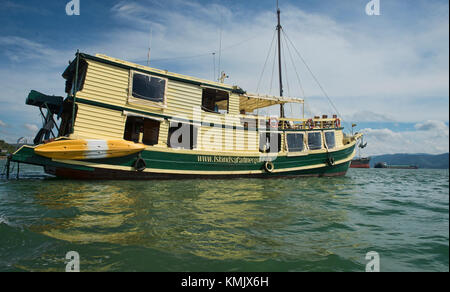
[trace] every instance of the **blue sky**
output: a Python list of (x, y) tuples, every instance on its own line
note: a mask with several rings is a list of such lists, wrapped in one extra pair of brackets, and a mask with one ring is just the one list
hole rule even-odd
[[(68, 0), (40, 1), (0, 0), (0, 138), (11, 142), (22, 136), (32, 139), (41, 123), (37, 109), (23, 105), (28, 92), (33, 89), (49, 94), (64, 95), (64, 81), (60, 75), (77, 49), (91, 54), (100, 53), (145, 64), (150, 35), (152, 29), (152, 66), (212, 80), (214, 75), (212, 52), (218, 52), (220, 31), (222, 27), (221, 68), (231, 77), (225, 82), (239, 85), (250, 92), (255, 92), (272, 37), (276, 19), (275, 0), (243, 1), (224, 0), (220, 1), (180, 0), (156, 1), (152, 0), (130, 1), (111, 0), (103, 1), (80, 0), (80, 16), (66, 16), (65, 9)], [(367, 154), (402, 153), (437, 153), (448, 152), (449, 122), (449, 5), (447, 0), (380, 0), (381, 16), (369, 16), (364, 13), (368, 0), (312, 0), (292, 1), (280, 0), (282, 23), (289, 37), (306, 60), (347, 122), (358, 124), (357, 130), (367, 133)], [(333, 110), (299, 59), (294, 57), (295, 68), (300, 75), (309, 114), (334, 114)], [(293, 66), (287, 56), (285, 87), (289, 83), (289, 95), (302, 97)], [(276, 94), (277, 89), (275, 85), (270, 88), (270, 69), (265, 69), (259, 92)], [(173, 59), (197, 55), (201, 57)]]

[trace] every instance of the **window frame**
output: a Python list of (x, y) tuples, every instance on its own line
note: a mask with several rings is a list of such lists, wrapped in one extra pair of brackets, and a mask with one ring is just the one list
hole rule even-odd
[[(306, 133), (308, 134), (307, 137), (307, 146), (309, 151), (319, 151), (324, 149), (324, 139), (323, 134), (322, 136), (323, 131), (310, 131)], [(321, 145), (320, 149), (311, 149), (309, 143), (309, 134), (313, 134), (314, 133), (319, 133), (321, 138)]]
[[(334, 131), (324, 131), (323, 139), (324, 137), (323, 141), (325, 145), (326, 149), (333, 149), (337, 148), (336, 141), (336, 132)], [(334, 133), (334, 147), (329, 148), (328, 143), (326, 137), (326, 133)]]
[[(126, 115), (124, 130), (123, 140), (130, 141), (136, 143), (141, 143), (148, 147), (158, 145), (160, 137), (161, 129), (161, 121), (156, 119), (148, 118), (142, 116), (136, 115)], [(147, 133), (145, 125), (146, 121), (150, 121), (153, 123), (158, 123), (157, 129), (156, 141), (154, 143), (150, 144), (145, 143), (146, 136), (145, 134)], [(132, 129), (131, 136), (138, 134), (137, 135), (137, 140), (133, 139), (127, 139), (126, 135), (127, 133), (127, 126), (129, 122)], [(136, 131), (136, 124), (140, 124), (142, 130)], [(142, 133), (142, 142), (140, 139)]]
[[(230, 104), (231, 94), (228, 90), (220, 89), (208, 86), (201, 85), (200, 87), (202, 90), (201, 104), (201, 108), (202, 112), (207, 113), (209, 113), (221, 115), (225, 115), (230, 114)], [(222, 113), (219, 111), (216, 112), (212, 110), (206, 110), (203, 106), (204, 99), (203, 98), (204, 95), (206, 90), (211, 90), (220, 91), (226, 94), (229, 97), (225, 100), (227, 101), (227, 105), (226, 112)], [(215, 103), (217, 103), (216, 100)]]
[[(306, 142), (306, 137), (305, 132), (300, 132), (296, 131), (298, 132), (285, 132), (285, 139), (287, 152), (293, 154), (298, 154), (302, 153), (307, 152), (308, 148), (308, 146)], [(289, 148), (288, 138), (287, 138), (289, 134), (299, 134), (303, 135), (303, 141), (302, 139), (303, 145), (303, 149), (300, 151), (290, 151)]]
[[(167, 106), (167, 96), (168, 82), (168, 78), (163, 77), (150, 74), (135, 70), (130, 70), (129, 77), (128, 99), (128, 103), (131, 104), (142, 105), (152, 107), (162, 108), (166, 108)], [(164, 80), (165, 80), (165, 84), (164, 91), (163, 101), (161, 102), (152, 101), (140, 98), (137, 98), (133, 96), (133, 84), (134, 74), (139, 74), (153, 78), (158, 78)]]

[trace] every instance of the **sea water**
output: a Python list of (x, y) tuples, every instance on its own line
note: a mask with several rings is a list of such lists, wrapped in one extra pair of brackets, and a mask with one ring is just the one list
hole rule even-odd
[(67, 261), (65, 257), (70, 250), (79, 254), (80, 271), (353, 271), (364, 272), (368, 263), (366, 253), (373, 252), (379, 254), (380, 271), (449, 271), (449, 171), (445, 170), (350, 169), (346, 177), (328, 178), (145, 181), (80, 181), (56, 179), (45, 175), (40, 167), (21, 165), (21, 179), (0, 180), (0, 271), (65, 271)]

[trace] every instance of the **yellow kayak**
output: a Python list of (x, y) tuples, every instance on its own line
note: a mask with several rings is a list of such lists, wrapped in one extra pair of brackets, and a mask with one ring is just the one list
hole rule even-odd
[(81, 160), (121, 157), (137, 153), (145, 149), (145, 145), (124, 140), (99, 140), (83, 139), (81, 140), (61, 140), (52, 142), (38, 146), (34, 149), (35, 153), (41, 156), (54, 159)]

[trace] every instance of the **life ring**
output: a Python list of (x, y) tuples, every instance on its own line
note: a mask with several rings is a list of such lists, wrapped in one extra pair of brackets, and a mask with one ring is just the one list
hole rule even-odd
[(270, 161), (266, 161), (264, 165), (264, 167), (267, 172), (272, 173), (274, 169), (274, 164)]
[(334, 157), (332, 156), (328, 156), (327, 159), (326, 163), (330, 166), (333, 166), (335, 163)]
[(314, 123), (312, 119), (308, 119), (306, 123), (306, 126), (310, 129), (314, 129)]
[(134, 162), (133, 167), (134, 167), (136, 171), (141, 172), (145, 170), (146, 168), (146, 164), (144, 160), (140, 157)]
[(335, 121), (335, 126), (336, 128), (340, 128), (341, 126), (341, 122), (339, 118), (338, 117)]
[(278, 129), (279, 125), (279, 122), (277, 118), (271, 118), (269, 121), (270, 128), (274, 128)]

